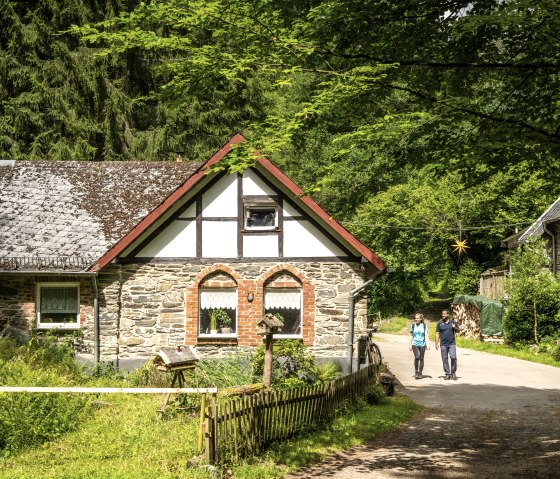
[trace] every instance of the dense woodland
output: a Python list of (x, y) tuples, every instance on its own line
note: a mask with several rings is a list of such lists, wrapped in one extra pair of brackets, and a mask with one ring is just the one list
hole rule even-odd
[[(0, 1), (0, 159), (103, 160), (172, 160), (178, 152), (195, 161), (205, 158), (238, 130), (250, 139), (251, 146), (268, 155), (325, 208), (385, 260), (392, 271), (376, 284), (374, 310), (410, 309), (428, 292), (443, 287), (464, 292), (477, 285), (479, 271), (506, 263), (502, 239), (532, 222), (560, 195), (560, 7), (555, 0), (346, 0), (176, 0), (139, 2), (134, 0), (77, 0), (5, 1)], [(232, 163), (233, 170), (245, 167), (252, 159), (241, 150)], [(467, 241), (466, 252), (452, 248), (456, 240)]]

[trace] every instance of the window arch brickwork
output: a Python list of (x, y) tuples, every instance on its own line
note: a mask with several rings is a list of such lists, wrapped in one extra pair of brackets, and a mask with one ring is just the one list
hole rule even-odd
[[(185, 343), (192, 345), (208, 343), (231, 344), (236, 344), (240, 346), (257, 346), (262, 344), (262, 336), (257, 334), (256, 321), (262, 316), (264, 309), (264, 287), (293, 287), (297, 285), (302, 288), (302, 335), (305, 345), (313, 345), (315, 334), (315, 287), (299, 269), (290, 264), (280, 264), (273, 267), (255, 279), (245, 279), (230, 266), (225, 264), (216, 264), (204, 268), (195, 278), (194, 282), (186, 291), (186, 310)], [(237, 338), (215, 338), (201, 340), (198, 333), (199, 303), (199, 289), (201, 287), (237, 287), (238, 303), (237, 308)], [(251, 298), (249, 302), (249, 293)]]
[[(199, 287), (218, 288), (238, 288), (238, 295), (241, 294), (239, 290), (239, 286), (242, 281), (238, 273), (229, 266), (222, 264), (215, 264), (204, 269), (197, 275), (192, 286), (187, 288), (186, 295), (186, 313), (185, 336), (185, 343), (194, 345), (198, 343), (199, 313)], [(235, 339), (229, 338), (224, 342), (236, 342)]]
[(290, 264), (279, 264), (260, 276), (256, 282), (256, 286), (258, 293), (260, 312), (264, 311), (264, 287), (290, 288), (299, 284), (302, 290), (302, 318), (301, 322), (302, 328), (302, 335), (304, 344), (311, 346), (314, 342), (315, 332), (315, 287), (298, 268)]

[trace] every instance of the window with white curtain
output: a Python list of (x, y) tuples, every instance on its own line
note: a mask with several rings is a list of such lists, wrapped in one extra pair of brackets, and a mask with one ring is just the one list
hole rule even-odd
[[(236, 288), (201, 288), (199, 291), (199, 335), (205, 335), (224, 334), (235, 335), (237, 323), (237, 292)], [(215, 317), (215, 324), (212, 324), (212, 317)]]
[(37, 285), (37, 329), (61, 328), (65, 329), (76, 329), (80, 327), (79, 320), (79, 283), (41, 283)]
[(301, 336), (302, 332), (301, 324), (302, 322), (302, 292), (301, 288), (265, 288), (264, 293), (264, 305), (265, 313), (278, 314), (283, 318), (284, 325), (279, 335)]

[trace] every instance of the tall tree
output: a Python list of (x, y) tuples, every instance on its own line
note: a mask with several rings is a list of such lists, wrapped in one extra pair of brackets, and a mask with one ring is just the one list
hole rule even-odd
[[(471, 245), (468, 254), (484, 266), (496, 256), (500, 240), (514, 228), (528, 222), (559, 194), (558, 157), (560, 142), (559, 86), (560, 56), (560, 6), (554, 0), (415, 0), (407, 1), (367, 0), (309, 1), (281, 0), (151, 0), (96, 24), (73, 28), (111, 63), (134, 54), (136, 63), (149, 60), (154, 79), (149, 89), (158, 93), (144, 103), (149, 116), (151, 101), (165, 120), (154, 130), (164, 138), (182, 138), (200, 152), (214, 140), (241, 128), (251, 139), (251, 145), (272, 156), (342, 221), (391, 262), (414, 271), (456, 270), (462, 264), (449, 248), (452, 241), (464, 233)], [(149, 128), (145, 125), (140, 136), (148, 145)]]

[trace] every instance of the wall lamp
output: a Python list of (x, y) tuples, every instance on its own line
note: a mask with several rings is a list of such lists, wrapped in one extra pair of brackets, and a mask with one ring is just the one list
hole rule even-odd
[(254, 294), (252, 292), (248, 292), (247, 295), (247, 301), (250, 303), (252, 303), (254, 299)]

